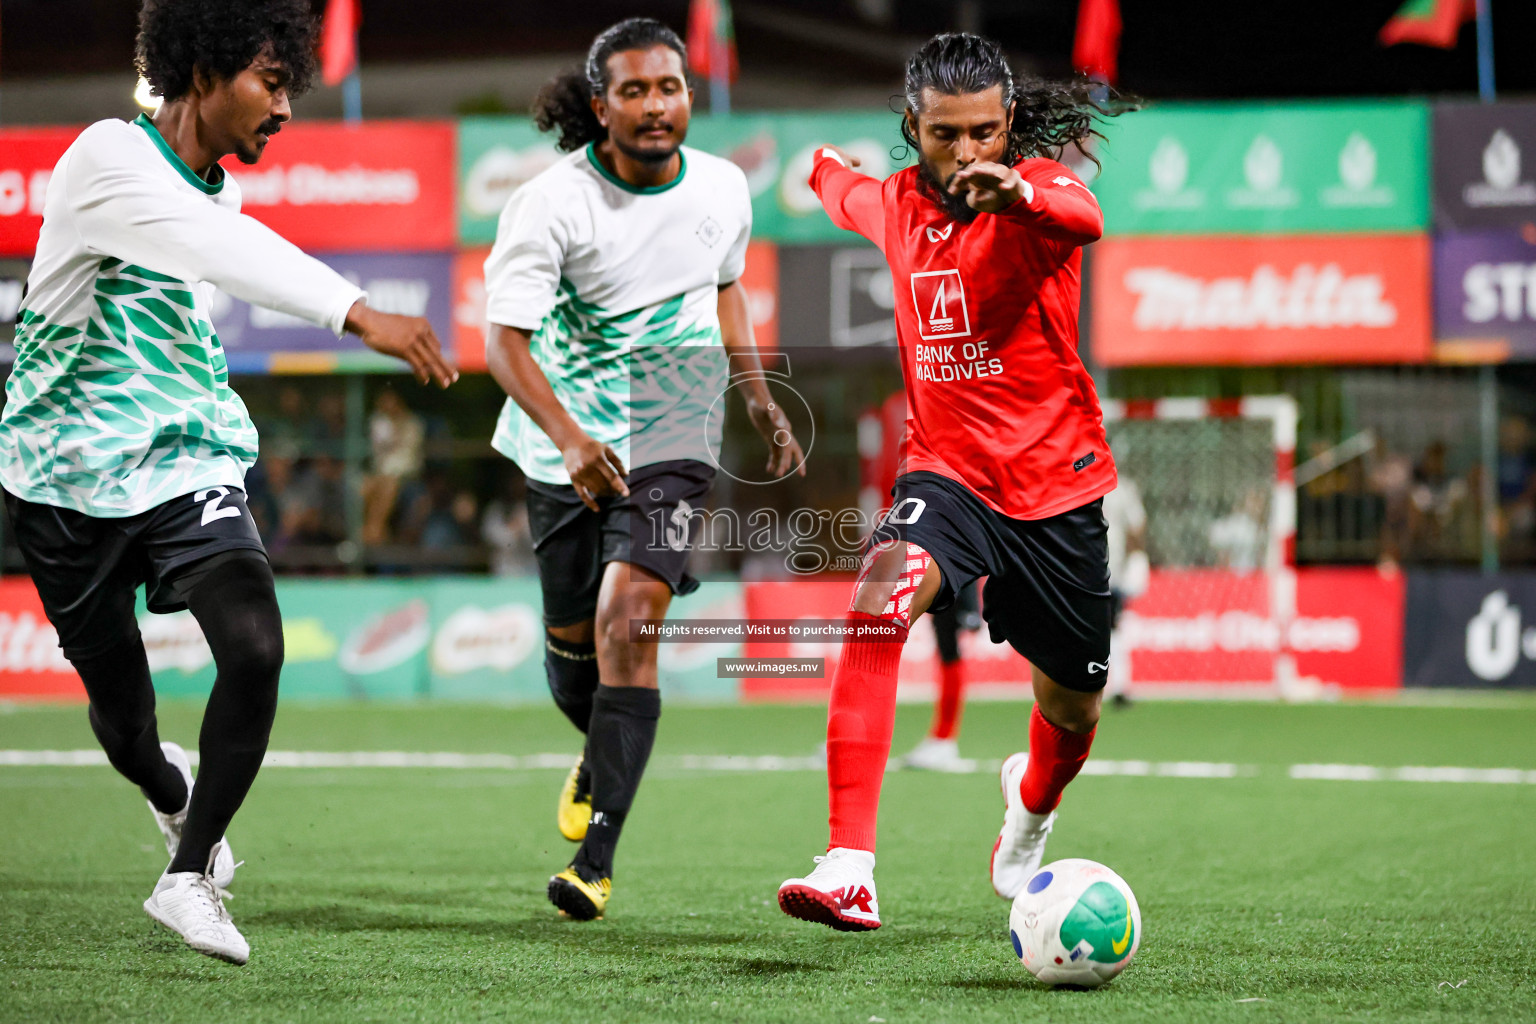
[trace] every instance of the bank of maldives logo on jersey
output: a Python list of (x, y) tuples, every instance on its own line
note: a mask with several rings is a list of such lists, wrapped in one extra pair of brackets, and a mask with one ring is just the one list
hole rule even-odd
[(963, 283), (958, 269), (912, 273), (911, 288), (922, 340), (965, 337), (972, 335)]

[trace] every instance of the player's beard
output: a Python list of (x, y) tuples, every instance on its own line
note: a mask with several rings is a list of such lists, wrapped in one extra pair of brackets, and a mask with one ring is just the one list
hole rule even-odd
[(643, 164), (655, 167), (666, 164), (679, 150), (683, 142), (682, 138), (677, 138), (676, 143), (662, 150), (652, 149), (643, 149), (630, 144), (611, 134), (610, 138), (615, 148), (631, 159)]
[[(978, 211), (969, 206), (966, 201), (964, 192), (958, 195), (950, 193), (947, 187), (948, 181), (941, 182), (936, 171), (924, 157), (919, 156), (919, 182), (923, 192), (944, 209), (952, 219), (965, 223), (973, 221), (978, 216)], [(953, 180), (953, 174), (949, 180)]]

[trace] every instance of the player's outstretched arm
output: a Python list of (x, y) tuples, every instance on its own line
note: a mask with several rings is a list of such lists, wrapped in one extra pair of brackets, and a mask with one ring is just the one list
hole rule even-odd
[(860, 160), (835, 146), (827, 145), (817, 149), (809, 182), (832, 220), (840, 229), (858, 232), (884, 251), (884, 212), (882, 198), (882, 181), (852, 170), (860, 165)]
[(423, 318), (384, 313), (371, 308), (360, 298), (350, 307), (344, 324), (346, 331), (355, 334), (371, 349), (408, 362), (417, 380), (423, 384), (435, 382), (443, 389), (459, 379), (457, 370), (443, 358), (439, 341), (429, 322)]
[(768, 390), (752, 331), (750, 312), (746, 292), (739, 280), (719, 288), (718, 313), (721, 326), (723, 346), (726, 350), (733, 375), (740, 383), (749, 416), (755, 428), (769, 446), (769, 455), (766, 469), (771, 479), (779, 479), (795, 471), (802, 477), (806, 475), (803, 449), (793, 433), (791, 422), (781, 407), (773, 401)]
[(629, 491), (624, 481), (627, 470), (611, 447), (596, 440), (583, 431), (560, 403), (543, 371), (530, 354), (531, 331), (491, 322), (487, 337), (487, 366), (493, 377), (508, 395), (546, 434), (561, 452), (565, 466), (579, 497), (591, 510), (598, 511), (597, 495), (613, 493), (628, 497)]
[(163, 178), (120, 157), (121, 139), (101, 125), (86, 129), (62, 166), (76, 227), (84, 244), (93, 251), (185, 281), (205, 281), (241, 300), (299, 317), (341, 334), (349, 311), (363, 291), (256, 220), (169, 185)]

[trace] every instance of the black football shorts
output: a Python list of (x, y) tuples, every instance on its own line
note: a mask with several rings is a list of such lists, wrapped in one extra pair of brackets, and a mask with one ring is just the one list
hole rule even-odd
[(979, 577), (988, 577), (982, 592), (982, 612), (994, 643), (1006, 642), (1058, 684), (1089, 694), (1103, 688), (1109, 659), (1112, 606), (1107, 563), (1107, 528), (1100, 499), (1058, 515), (1036, 520), (1013, 519), (995, 511), (959, 483), (934, 473), (922, 471), (900, 476), (894, 484), (892, 510), (873, 535), (872, 544), (896, 538), (923, 548), (938, 563), (943, 583), (929, 610), (934, 613), (948, 608), (964, 588)]
[(219, 486), (180, 496), (134, 516), (107, 518), (28, 501), (6, 492), (5, 501), (15, 537), (66, 656), (89, 656), (138, 635), (134, 596), (139, 585), (145, 585), (148, 610), (162, 614), (186, 609), (186, 596), (211, 567), (231, 557), (267, 557), (241, 488)]
[(527, 509), (543, 597), (545, 626), (558, 628), (594, 619), (605, 565), (614, 561), (638, 566), (665, 581), (675, 595), (693, 593), (699, 582), (687, 572), (691, 548), (716, 470), (697, 460), (675, 460), (637, 467), (626, 478), (630, 496), (607, 495), (597, 498), (601, 511), (593, 512), (578, 497), (573, 486), (527, 481)]

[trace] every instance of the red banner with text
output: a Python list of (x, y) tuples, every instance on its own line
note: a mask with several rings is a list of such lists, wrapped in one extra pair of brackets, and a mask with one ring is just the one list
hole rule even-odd
[(1091, 262), (1092, 345), (1095, 360), (1107, 366), (1165, 365), (1424, 362), (1431, 354), (1430, 241), (1421, 234), (1273, 237), (1175, 237), (1107, 239), (1093, 246)]
[(58, 634), (46, 617), (35, 587), (29, 577), (7, 577), (0, 580), (0, 700), (85, 700), (85, 694), (80, 680), (58, 647)]
[[(1401, 686), (1405, 587), (1401, 574), (1384, 574), (1373, 568), (1307, 568), (1296, 571), (1296, 615), (1284, 629), (1271, 614), (1274, 589), (1269, 576), (1225, 570), (1153, 570), (1148, 591), (1130, 603), (1122, 616), (1113, 657), (1129, 661), (1130, 686), (1147, 695), (1176, 688), (1214, 688), (1274, 684), (1277, 653), (1292, 654), (1299, 677), (1344, 690), (1394, 689)], [(790, 581), (745, 584), (745, 608), (748, 619), (840, 619), (846, 611), (853, 582)], [(820, 679), (743, 679), (741, 692), (744, 701), (824, 699), (841, 646), (838, 642), (776, 643), (746, 642), (743, 657), (826, 658), (826, 675)], [(990, 643), (985, 627), (976, 634), (961, 633), (960, 643), (972, 694), (994, 697), (1029, 696), (1029, 666), (1010, 646)], [(937, 655), (929, 617), (923, 616), (913, 628), (901, 661), (899, 683), (907, 696), (928, 697), (937, 680)]]
[(54, 167), (81, 129), (74, 127), (0, 131), (0, 256), (31, 258), (34, 252), (41, 226), (44, 195)]
[(300, 123), (287, 126), (270, 142), (259, 165), (245, 166), (228, 157), (223, 164), (242, 190), (243, 211), (262, 221), (302, 249), (318, 252), (397, 251), (438, 251), (456, 248), (454, 197), (456, 137), (452, 122), (375, 121), (356, 126), (334, 123)]

